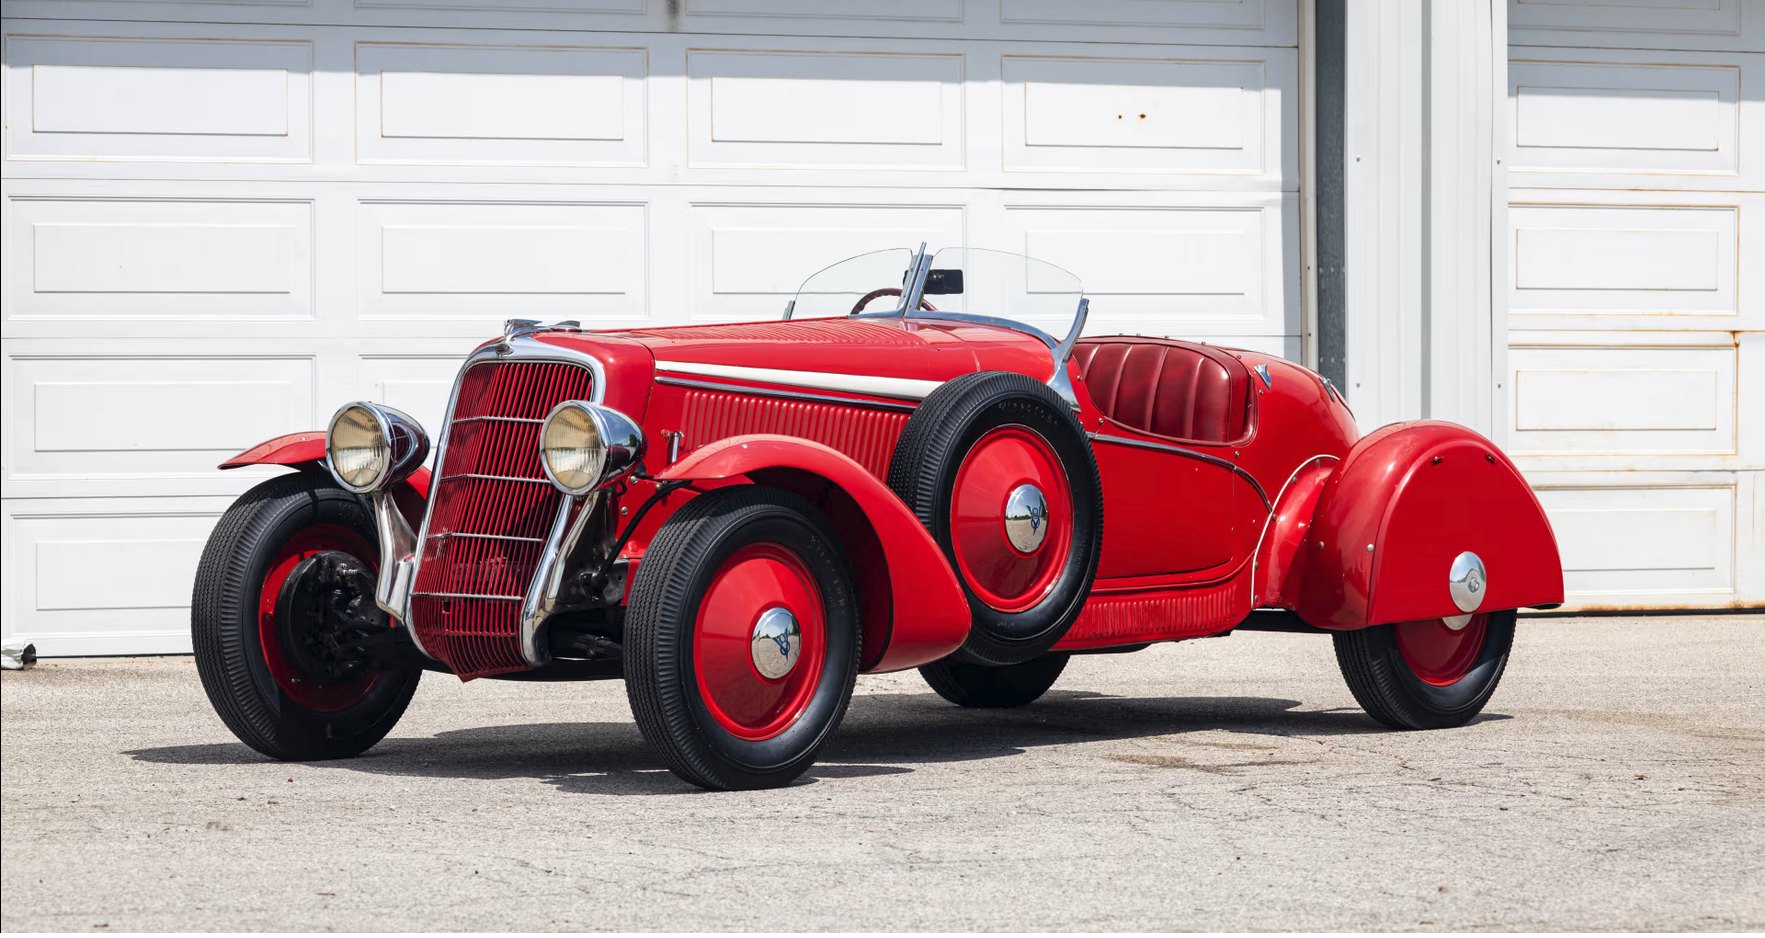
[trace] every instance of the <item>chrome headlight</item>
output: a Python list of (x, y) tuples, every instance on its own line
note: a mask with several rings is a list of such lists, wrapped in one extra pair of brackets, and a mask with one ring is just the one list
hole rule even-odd
[(327, 462), (333, 476), (341, 486), (355, 493), (371, 492), (407, 478), (428, 457), (429, 441), (421, 427), (409, 416), (397, 410), (368, 402), (352, 402), (341, 407), (332, 418), (326, 437)]
[(545, 472), (555, 486), (569, 495), (579, 497), (613, 482), (635, 470), (641, 462), (645, 446), (643, 432), (630, 418), (616, 410), (584, 401), (565, 401), (556, 406), (545, 419), (540, 438), (540, 453)]

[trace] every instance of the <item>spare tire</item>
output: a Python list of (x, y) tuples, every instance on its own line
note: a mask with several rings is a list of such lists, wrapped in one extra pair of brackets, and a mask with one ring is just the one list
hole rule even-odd
[(909, 420), (894, 450), (888, 478), (889, 486), (917, 516), (943, 550), (968, 597), (973, 623), (969, 638), (954, 658), (993, 667), (1021, 663), (1047, 652), (1062, 637), (1081, 611), (1096, 571), (1103, 525), (1101, 487), (1094, 454), (1070, 406), (1045, 384), (1012, 372), (979, 372), (948, 381), (929, 395)]

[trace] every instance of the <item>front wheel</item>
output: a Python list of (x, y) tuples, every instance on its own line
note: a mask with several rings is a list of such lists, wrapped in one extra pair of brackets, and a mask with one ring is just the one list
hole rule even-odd
[(1388, 624), (1333, 635), (1338, 665), (1356, 701), (1378, 722), (1394, 729), (1429, 729), (1462, 726), (1482, 711), (1503, 674), (1512, 646), (1516, 612), (1511, 610), (1473, 615), (1459, 627), (1442, 619)]
[(317, 473), (301, 472), (267, 480), (242, 495), (219, 520), (203, 551), (192, 594), (192, 643), (199, 676), (216, 713), (243, 743), (272, 758), (300, 762), (358, 755), (385, 737), (406, 709), (421, 676), (420, 669), (375, 667), (364, 646), (383, 645), (392, 624), (374, 605), (375, 527), (363, 501)]
[(860, 654), (858, 614), (850, 569), (842, 547), (819, 512), (793, 493), (755, 486), (718, 489), (693, 498), (662, 526), (637, 569), (625, 620), (624, 667), (628, 697), (640, 732), (678, 777), (709, 790), (782, 787), (805, 771), (841, 722), (853, 690)]

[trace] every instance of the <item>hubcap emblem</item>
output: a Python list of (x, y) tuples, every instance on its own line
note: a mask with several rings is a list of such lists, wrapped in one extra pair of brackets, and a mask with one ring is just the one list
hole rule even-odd
[(1462, 613), (1476, 612), (1483, 600), (1487, 584), (1487, 574), (1483, 563), (1478, 555), (1468, 551), (1460, 554), (1454, 559), (1449, 572), (1449, 592), (1455, 604)]
[(1021, 553), (1033, 553), (1045, 540), (1050, 522), (1046, 497), (1036, 485), (1026, 483), (1015, 488), (1008, 497), (1005, 507), (1004, 523), (1007, 536), (1013, 547)]
[(783, 607), (773, 607), (762, 613), (753, 627), (750, 650), (754, 666), (761, 675), (769, 679), (778, 679), (789, 673), (798, 661), (801, 653), (801, 630), (795, 616)]

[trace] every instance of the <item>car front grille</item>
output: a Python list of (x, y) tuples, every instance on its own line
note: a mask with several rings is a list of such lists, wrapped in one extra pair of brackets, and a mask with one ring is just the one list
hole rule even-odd
[(521, 650), (520, 621), (523, 601), (562, 495), (545, 478), (537, 448), (544, 416), (561, 400), (589, 400), (593, 375), (584, 367), (563, 362), (510, 360), (472, 362), (461, 375), (440, 453), (410, 606), (411, 628), (426, 652), (467, 679), (529, 668)]

